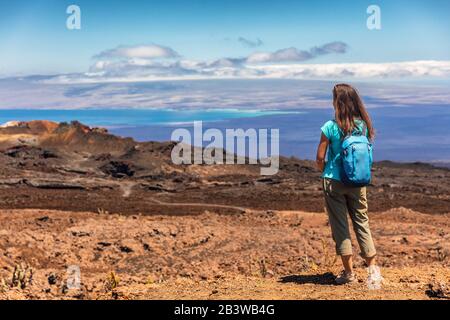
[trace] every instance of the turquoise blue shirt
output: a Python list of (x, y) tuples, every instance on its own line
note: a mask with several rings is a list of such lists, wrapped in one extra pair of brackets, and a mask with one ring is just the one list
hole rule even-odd
[[(342, 140), (343, 134), (341, 130), (335, 121), (331, 120), (323, 125), (321, 129), (323, 134), (326, 136), (329, 141), (328, 153), (324, 171), (322, 177), (336, 180), (341, 181), (341, 164)], [(357, 124), (359, 130), (363, 130), (364, 120), (355, 120), (356, 126)]]

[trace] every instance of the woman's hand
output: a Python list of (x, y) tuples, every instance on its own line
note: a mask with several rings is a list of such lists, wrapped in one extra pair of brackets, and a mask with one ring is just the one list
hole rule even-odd
[(325, 165), (325, 158), (329, 142), (328, 138), (322, 133), (319, 145), (317, 151), (316, 161), (318, 169), (322, 172), (324, 171)]

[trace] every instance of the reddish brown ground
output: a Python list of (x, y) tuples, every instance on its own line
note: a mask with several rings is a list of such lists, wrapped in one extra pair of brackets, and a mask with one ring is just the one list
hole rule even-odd
[[(207, 212), (197, 216), (125, 216), (103, 213), (80, 213), (39, 210), (4, 210), (0, 212), (0, 275), (7, 282), (11, 278), (14, 266), (21, 263), (29, 265), (33, 270), (32, 284), (28, 283), (24, 289), (2, 288), (1, 298), (35, 298), (58, 299), (64, 298), (107, 299), (369, 299), (427, 299), (434, 295), (448, 298), (450, 279), (450, 215), (425, 215), (405, 209), (396, 209), (372, 215), (372, 227), (380, 255), (379, 260), (385, 279), (383, 291), (368, 291), (365, 281), (366, 274), (360, 257), (356, 261), (359, 283), (351, 286), (334, 286), (333, 277), (340, 271), (332, 249), (332, 244), (325, 214), (285, 211), (251, 211), (238, 215), (221, 215)], [(81, 270), (82, 290), (65, 290), (68, 265), (78, 265)], [(119, 279), (117, 287), (111, 290), (111, 271)], [(49, 284), (49, 277), (55, 279), (53, 284)]]

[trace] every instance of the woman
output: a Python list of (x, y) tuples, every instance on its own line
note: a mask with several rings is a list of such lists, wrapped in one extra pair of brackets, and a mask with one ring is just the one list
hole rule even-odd
[[(333, 90), (333, 104), (335, 111), (335, 120), (329, 121), (321, 128), (322, 132), (317, 154), (317, 165), (322, 172), (324, 196), (333, 238), (336, 244), (336, 251), (342, 260), (344, 270), (336, 279), (337, 284), (353, 283), (357, 280), (353, 271), (352, 248), (347, 213), (350, 216), (362, 256), (367, 263), (369, 275), (368, 283), (380, 282), (381, 277), (376, 262), (376, 252), (369, 226), (367, 197), (365, 187), (349, 187), (342, 182), (342, 161), (340, 156), (342, 149), (341, 145), (344, 138), (352, 134), (355, 130), (366, 133), (370, 141), (374, 138), (374, 131), (370, 117), (357, 91), (351, 86), (347, 84), (337, 84)], [(327, 163), (325, 157), (328, 150)]]

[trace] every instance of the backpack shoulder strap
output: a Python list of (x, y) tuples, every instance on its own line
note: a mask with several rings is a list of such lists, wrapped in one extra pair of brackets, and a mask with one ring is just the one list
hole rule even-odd
[(367, 137), (368, 131), (367, 125), (365, 121), (363, 120), (362, 119), (363, 124), (362, 133), (363, 136)]
[(355, 125), (357, 126), (353, 129), (352, 135), (356, 135), (367, 136), (368, 130), (367, 125), (364, 120), (358, 120), (362, 122), (362, 128), (360, 129), (359, 125)]

